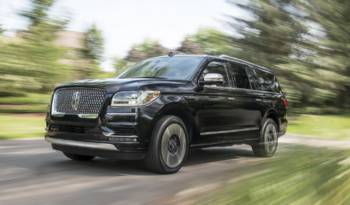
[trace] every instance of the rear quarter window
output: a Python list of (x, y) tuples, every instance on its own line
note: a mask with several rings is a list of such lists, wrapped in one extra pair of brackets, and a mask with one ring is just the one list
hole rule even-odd
[(256, 69), (252, 69), (252, 78), (251, 80), (254, 85), (255, 89), (258, 90), (272, 92), (281, 92), (280, 86), (277, 80), (276, 76), (270, 73), (266, 72)]

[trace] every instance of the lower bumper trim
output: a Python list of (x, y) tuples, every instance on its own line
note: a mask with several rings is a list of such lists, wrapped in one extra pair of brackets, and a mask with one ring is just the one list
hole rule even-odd
[(89, 148), (103, 150), (105, 150), (118, 151), (118, 150), (113, 144), (103, 143), (90, 142), (78, 141), (69, 140), (46, 137), (45, 140), (50, 143), (59, 145), (72, 146), (74, 147)]

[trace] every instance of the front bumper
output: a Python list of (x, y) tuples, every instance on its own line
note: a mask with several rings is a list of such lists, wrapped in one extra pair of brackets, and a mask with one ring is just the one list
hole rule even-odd
[(123, 152), (119, 151), (117, 147), (112, 144), (104, 143), (90, 142), (86, 142), (70, 140), (57, 139), (48, 137), (46, 137), (46, 141), (52, 144), (52, 148), (56, 150), (68, 153), (75, 154), (91, 156), (96, 156), (104, 158), (114, 159), (131, 160), (139, 160), (144, 159), (146, 153), (142, 152)]
[(71, 140), (62, 139), (47, 137), (45, 137), (45, 140), (50, 143), (56, 145), (67, 146), (72, 147), (85, 148), (101, 150), (118, 151), (117, 147), (115, 145), (107, 143), (88, 142)]
[(155, 103), (145, 108), (128, 108), (126, 107), (116, 108), (108, 106), (101, 112), (98, 118), (94, 119), (83, 119), (76, 115), (52, 116), (48, 112), (46, 122), (47, 126), (46, 131), (46, 140), (50, 143), (54, 149), (69, 153), (114, 158), (142, 158), (147, 149), (156, 113), (160, 106)]

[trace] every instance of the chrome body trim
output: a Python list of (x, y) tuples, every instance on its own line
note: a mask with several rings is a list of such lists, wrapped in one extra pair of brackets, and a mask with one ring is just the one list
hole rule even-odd
[(116, 116), (135, 116), (138, 114), (136, 113), (107, 113), (106, 116), (113, 116), (111, 117)]
[[(85, 119), (96, 119), (98, 118), (98, 114), (70, 114), (72, 115), (76, 115), (80, 118)], [(61, 113), (59, 114), (51, 114), (51, 116), (56, 117), (64, 117), (66, 115), (71, 115), (69, 114), (65, 114)]]
[(233, 139), (233, 140), (221, 142), (216, 142), (206, 143), (194, 144), (190, 145), (191, 148), (206, 147), (216, 146), (227, 145), (233, 143), (231, 144), (239, 143), (245, 141), (254, 141), (258, 139), (251, 139), (237, 140)]
[(76, 147), (87, 148), (98, 149), (103, 150), (118, 151), (118, 150), (113, 144), (103, 143), (90, 142), (76, 141), (71, 140), (59, 139), (49, 137), (45, 137), (45, 140), (50, 143), (59, 145), (63, 145)]
[(127, 136), (121, 135), (115, 135), (114, 133), (110, 132), (103, 132), (102, 134), (107, 137), (112, 137), (119, 138), (117, 137), (122, 138), (138, 138), (138, 136), (134, 135), (125, 135)]
[(260, 129), (256, 127), (254, 128), (249, 128), (235, 129), (231, 130), (217, 131), (203, 132), (199, 134), (203, 136), (208, 135), (222, 134), (235, 133), (239, 132), (252, 131), (258, 130)]
[(66, 115), (64, 114), (51, 114), (51, 116), (56, 117), (64, 117)]
[(98, 114), (78, 114), (79, 119), (80, 118), (89, 119), (94, 119), (98, 118)]

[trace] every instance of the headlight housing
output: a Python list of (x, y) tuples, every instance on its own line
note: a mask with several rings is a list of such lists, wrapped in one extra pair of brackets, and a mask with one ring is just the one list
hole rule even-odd
[(155, 100), (160, 96), (160, 91), (153, 91), (147, 90), (149, 91), (127, 91), (117, 92), (113, 97), (111, 102), (111, 106), (141, 106), (146, 105), (151, 103)]

